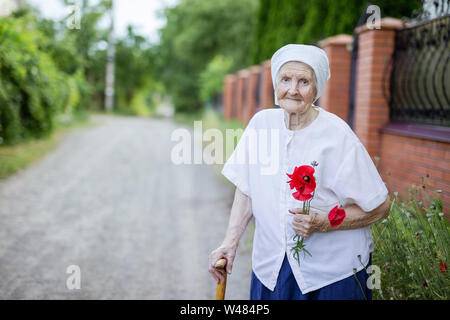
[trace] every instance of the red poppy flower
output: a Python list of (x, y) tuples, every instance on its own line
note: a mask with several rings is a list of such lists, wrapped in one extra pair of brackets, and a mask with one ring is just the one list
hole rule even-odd
[(328, 217), (331, 227), (335, 227), (341, 224), (345, 218), (346, 214), (344, 209), (339, 209), (337, 205), (329, 212)]
[(440, 270), (442, 273), (446, 273), (448, 269), (446, 264), (445, 263), (441, 261), (440, 264)]
[(316, 186), (315, 179), (313, 175), (315, 171), (313, 167), (307, 165), (295, 167), (293, 174), (286, 174), (291, 180), (287, 181), (289, 184), (291, 189), (296, 189), (296, 192), (292, 194), (294, 198), (300, 201), (305, 201), (310, 199), (314, 196), (311, 193), (315, 190)]

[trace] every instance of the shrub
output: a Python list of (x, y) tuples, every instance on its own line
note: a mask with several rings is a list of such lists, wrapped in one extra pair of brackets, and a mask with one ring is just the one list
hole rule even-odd
[(49, 133), (53, 130), (55, 117), (59, 112), (71, 113), (80, 103), (82, 98), (87, 91), (87, 86), (81, 73), (69, 75), (59, 69), (50, 55), (40, 46), (50, 40), (37, 29), (36, 17), (29, 15), (24, 15), (19, 17), (8, 17), (0, 18), (0, 138), (6, 144), (13, 144), (30, 137), (39, 137)]

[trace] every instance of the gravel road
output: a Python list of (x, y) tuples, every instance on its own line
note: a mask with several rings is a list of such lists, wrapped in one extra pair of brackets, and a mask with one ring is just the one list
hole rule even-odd
[[(170, 159), (170, 150), (176, 144), (169, 139), (172, 131), (179, 126), (169, 119), (158, 119), (96, 115), (91, 118), (95, 126), (70, 132), (53, 152), (27, 169), (0, 182), (0, 299), (214, 299), (216, 284), (207, 271), (209, 254), (223, 239), (234, 194), (234, 187), (218, 174), (217, 168), (206, 165), (173, 165)], [(251, 227), (241, 241), (233, 272), (228, 281), (226, 299), (248, 299), (251, 273)], [(79, 265), (81, 276), (80, 289), (67, 289), (66, 280), (74, 276), (66, 272), (70, 265)]]

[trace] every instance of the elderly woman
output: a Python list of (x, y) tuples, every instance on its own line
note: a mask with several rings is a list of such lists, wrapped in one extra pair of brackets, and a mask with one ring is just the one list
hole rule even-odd
[[(251, 299), (371, 299), (372, 291), (367, 286), (368, 275), (365, 269), (370, 264), (373, 247), (370, 225), (389, 215), (390, 201), (387, 189), (364, 146), (345, 121), (333, 114), (313, 104), (320, 96), (330, 75), (328, 59), (324, 51), (314, 46), (290, 44), (279, 49), (271, 58), (271, 70), (277, 108), (262, 110), (253, 116), (235, 150), (224, 166), (222, 174), (237, 186), (224, 242), (209, 256), (209, 271), (217, 282), (223, 279), (223, 274), (214, 268), (215, 262), (223, 257), (227, 260), (226, 273), (231, 273), (239, 241), (251, 218), (255, 217), (255, 229), (252, 258)], [(251, 149), (246, 141), (250, 129), (259, 132), (263, 129), (279, 132), (279, 148), (270, 149), (279, 151), (279, 170), (274, 174), (261, 174), (261, 163), (249, 163)], [(292, 173), (295, 167), (310, 165), (314, 160), (318, 163), (315, 170), (316, 187), (310, 205), (310, 215), (301, 214), (303, 202), (295, 199), (289, 187), (287, 173)], [(336, 227), (331, 227), (327, 214), (337, 205), (345, 210), (346, 216), (343, 222)], [(300, 253), (300, 260), (294, 259), (291, 249), (295, 244), (295, 234), (303, 237), (305, 247), (311, 255)], [(246, 154), (244, 162), (235, 161), (238, 153)]]

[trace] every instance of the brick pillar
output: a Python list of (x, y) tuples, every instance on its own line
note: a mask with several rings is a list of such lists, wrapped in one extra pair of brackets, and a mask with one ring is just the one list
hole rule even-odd
[(256, 112), (257, 96), (259, 93), (258, 86), (259, 76), (261, 72), (261, 66), (252, 66), (249, 70), (249, 75), (247, 78), (247, 82), (246, 89), (247, 87), (246, 99), (245, 103), (246, 107), (245, 109), (246, 111), (243, 118), (244, 123), (247, 124)]
[(341, 34), (321, 40), (318, 44), (326, 53), (329, 60), (331, 76), (327, 83), (324, 91), (319, 100), (318, 104), (324, 109), (335, 114), (344, 120), (348, 122), (348, 114), (350, 87), (351, 65), (351, 46), (353, 42), (353, 37), (345, 34)]
[(245, 105), (246, 88), (246, 80), (249, 75), (249, 72), (245, 69), (238, 72), (237, 75), (237, 119), (242, 122), (243, 122), (243, 118), (245, 111), (246, 106)]
[(232, 111), (231, 118), (233, 119), (237, 119), (238, 110), (237, 112), (238, 99), (237, 84), (238, 83), (237, 79), (237, 75), (235, 75), (235, 78), (232, 85), (233, 85), (232, 106)]
[(233, 98), (236, 79), (236, 76), (230, 74), (225, 77), (224, 81), (223, 98), (223, 113), (224, 119), (229, 120), (232, 118), (233, 108)]
[(272, 81), (271, 76), (271, 64), (270, 60), (267, 60), (262, 63), (262, 75), (260, 85), (260, 106), (257, 107), (261, 109), (270, 108), (274, 107), (274, 97)]
[[(389, 76), (392, 64), (391, 59), (394, 50), (395, 38), (395, 30), (402, 27), (401, 20), (390, 18), (383, 18), (381, 21), (381, 29), (368, 29), (366, 24), (354, 30), (359, 35), (358, 44), (357, 78), (355, 97), (354, 124), (353, 129), (372, 157), (380, 155), (380, 136), (379, 129), (389, 121)], [(384, 92), (387, 95), (385, 99)]]

